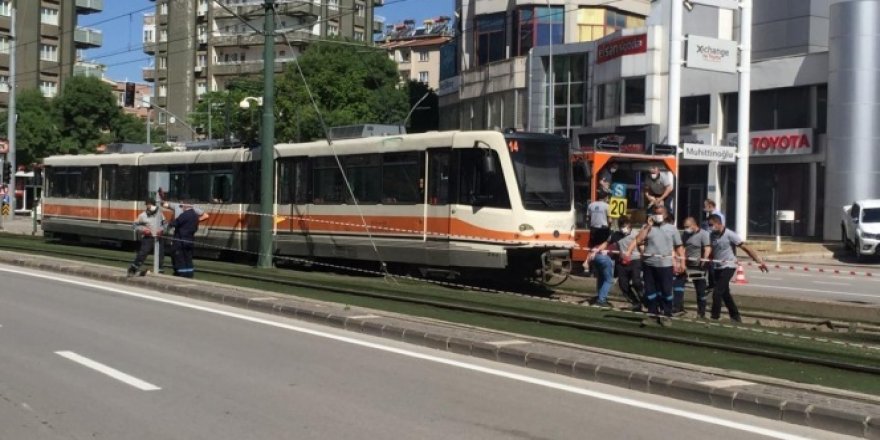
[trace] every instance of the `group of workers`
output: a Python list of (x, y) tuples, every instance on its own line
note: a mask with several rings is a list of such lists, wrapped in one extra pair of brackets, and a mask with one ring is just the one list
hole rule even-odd
[[(649, 203), (647, 223), (636, 233), (629, 218), (622, 215), (617, 221), (617, 230), (611, 233), (606, 192), (602, 199), (591, 203), (587, 211), (591, 234), (589, 243), (590, 253), (583, 267), (597, 277), (597, 296), (589, 301), (593, 305), (608, 306), (608, 298), (616, 273), (620, 290), (630, 303), (633, 311), (642, 311), (644, 306), (649, 314), (662, 317), (684, 314), (684, 295), (686, 283), (691, 282), (696, 292), (697, 314), (702, 318), (706, 317), (708, 297), (712, 296), (710, 319), (720, 319), (722, 303), (727, 309), (731, 320), (741, 322), (741, 317), (730, 290), (730, 283), (737, 270), (736, 248), (740, 248), (751, 257), (763, 272), (769, 271), (759, 255), (752, 249), (732, 230), (726, 227), (725, 219), (712, 199), (703, 201), (705, 218), (701, 225), (694, 217), (686, 217), (681, 233), (676, 227), (667, 207), (669, 191), (663, 182), (652, 190), (650, 181), (646, 186)], [(655, 176), (657, 168), (652, 168), (652, 181), (660, 178)], [(659, 319), (662, 324), (669, 323), (664, 319)]]
[[(165, 242), (168, 228), (173, 228), (173, 234), (171, 239), (172, 259), (172, 265), (175, 276), (194, 278), (193, 256), (195, 236), (200, 223), (208, 219), (209, 215), (197, 207), (189, 203), (160, 201), (150, 198), (145, 201), (145, 210), (137, 218), (133, 226), (140, 237), (140, 244), (135, 257), (128, 269), (127, 274), (133, 276), (140, 272), (140, 268), (148, 255), (152, 253), (158, 241), (158, 248), (159, 272), (163, 273)], [(163, 210), (172, 211), (172, 220), (167, 222)]]

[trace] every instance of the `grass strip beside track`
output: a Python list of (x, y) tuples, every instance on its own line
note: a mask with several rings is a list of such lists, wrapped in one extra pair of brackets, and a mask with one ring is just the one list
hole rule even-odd
[[(880, 350), (868, 350), (802, 339), (680, 321), (676, 321), (672, 328), (640, 327), (641, 318), (631, 314), (576, 306), (569, 304), (501, 294), (491, 294), (459, 290), (407, 280), (388, 282), (378, 277), (350, 276), (321, 272), (273, 269), (256, 272), (249, 266), (213, 261), (198, 261), (197, 268), (213, 272), (197, 274), (200, 279), (285, 294), (471, 325), (699, 365), (736, 370), (795, 381), (880, 395), (879, 375), (847, 371), (837, 368), (776, 359), (731, 351), (729, 347), (740, 347), (846, 363), (874, 366), (880, 365)], [(89, 254), (92, 258), (79, 256), (72, 259), (125, 268), (133, 253), (114, 250), (58, 245), (27, 237), (4, 235), (0, 241), (0, 249), (15, 246), (17, 251), (35, 254)], [(553, 325), (520, 319), (455, 310), (456, 307), (476, 308), (606, 328), (614, 331), (587, 330), (565, 325)], [(866, 340), (864, 335), (840, 333), (829, 336), (833, 339), (878, 344), (878, 340)], [(346, 289), (361, 291), (368, 290), (376, 295), (370, 297), (345, 293)], [(651, 340), (639, 335), (676, 338), (677, 342)], [(787, 329), (785, 333), (816, 337), (815, 333)], [(304, 284), (329, 286), (337, 291), (306, 287)], [(419, 304), (395, 298), (410, 298), (435, 304)], [(687, 342), (714, 344), (717, 348), (696, 346)], [(254, 275), (272, 280), (242, 278)]]

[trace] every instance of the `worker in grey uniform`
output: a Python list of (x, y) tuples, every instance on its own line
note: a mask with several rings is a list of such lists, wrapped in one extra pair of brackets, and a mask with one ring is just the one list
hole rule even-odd
[(672, 203), (673, 183), (665, 176), (661, 172), (660, 165), (653, 163), (649, 169), (649, 176), (645, 181), (645, 196), (648, 200), (648, 211), (651, 212), (652, 207), (664, 206), (668, 212), (672, 212)]
[(612, 251), (611, 255), (616, 259), (615, 271), (618, 278), (618, 286), (631, 305), (631, 311), (641, 311), (643, 302), (643, 289), (641, 255), (637, 246), (629, 258), (625, 256), (625, 252), (636, 239), (636, 234), (632, 231), (630, 219), (626, 216), (622, 216), (617, 220), (618, 230), (613, 232), (607, 241), (599, 246), (598, 250), (602, 251), (608, 249)]
[(695, 218), (687, 217), (684, 222), (684, 230), (682, 234), (686, 257), (685, 270), (676, 277), (674, 285), (673, 313), (679, 314), (684, 313), (684, 294), (686, 285), (689, 280), (693, 283), (696, 294), (698, 317), (705, 317), (707, 300), (706, 295), (708, 262), (711, 255), (711, 247), (710, 234), (699, 227)]
[(741, 317), (730, 291), (730, 282), (737, 269), (736, 247), (740, 248), (748, 254), (759, 267), (762, 272), (769, 272), (769, 270), (757, 253), (745, 244), (735, 231), (726, 228), (721, 217), (715, 213), (708, 217), (712, 230), (711, 239), (712, 255), (714, 266), (715, 286), (711, 308), (711, 318), (717, 320), (720, 316), (722, 301), (727, 308), (732, 321), (741, 322)]
[(643, 265), (642, 269), (645, 289), (645, 298), (649, 313), (653, 315), (660, 315), (662, 307), (662, 314), (667, 317), (672, 316), (673, 290), (674, 275), (683, 271), (684, 252), (680, 235), (674, 225), (666, 222), (667, 212), (663, 206), (657, 206), (646, 224), (639, 233), (636, 239), (628, 247), (624, 255), (630, 259), (638, 243), (644, 243), (643, 260)]
[(137, 233), (140, 237), (140, 245), (136, 254), (135, 258), (130, 265), (127, 272), (128, 276), (132, 276), (138, 273), (141, 266), (149, 254), (153, 252), (156, 239), (159, 244), (158, 255), (153, 258), (158, 258), (160, 270), (161, 271), (164, 248), (162, 241), (165, 227), (165, 219), (161, 210), (154, 199), (147, 199), (145, 202), (145, 210), (137, 218), (133, 225)]

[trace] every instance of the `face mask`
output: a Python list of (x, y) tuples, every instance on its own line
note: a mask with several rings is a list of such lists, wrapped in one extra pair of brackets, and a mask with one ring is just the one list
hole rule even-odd
[(659, 177), (659, 173), (651, 173), (651, 178), (653, 179), (657, 179)]
[(621, 233), (625, 235), (629, 235), (631, 231), (631, 228), (629, 227), (625, 227), (621, 229)]
[(653, 219), (655, 224), (660, 224), (664, 222), (664, 215), (660, 214), (653, 215)]
[(608, 170), (612, 173), (615, 173), (617, 170), (617, 168), (615, 167), (613, 167)]
[(148, 213), (153, 214), (157, 212), (158, 211), (158, 207), (154, 206), (150, 207), (148, 207), (147, 210)]

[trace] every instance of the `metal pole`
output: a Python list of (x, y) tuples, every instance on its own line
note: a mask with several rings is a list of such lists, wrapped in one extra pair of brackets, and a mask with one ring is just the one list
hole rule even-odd
[(212, 104), (209, 100), (208, 105), (208, 140), (212, 140), (213, 139), (212, 132)]
[(224, 147), (229, 147), (231, 142), (230, 135), (230, 99), (231, 95), (229, 90), (226, 90), (226, 101), (224, 111)]
[(265, 0), (264, 31), (264, 80), (261, 143), (261, 206), (260, 239), (258, 268), (271, 268), (273, 261), (274, 198), (273, 190), (274, 174), (274, 65), (275, 53), (274, 49), (275, 37), (275, 0)]
[[(670, 31), (668, 91), (667, 132), (667, 143), (675, 146), (677, 157), (680, 141), (680, 117), (682, 54), (682, 38), (683, 4), (681, 0), (671, 0)], [(676, 169), (673, 183), (675, 190), (672, 203), (677, 204), (678, 200), (680, 183), (678, 161), (676, 161)], [(678, 211), (673, 204), (673, 217), (676, 224)]]
[(16, 184), (15, 180), (16, 166), (16, 126), (17, 122), (16, 99), (16, 77), (17, 73), (16, 52), (16, 47), (18, 44), (16, 40), (16, 11), (13, 5), (11, 12), (11, 17), (10, 34), (9, 38), (11, 42), (9, 51), (9, 82), (10, 86), (8, 96), (8, 136), (9, 152), (7, 158), (11, 165), (10, 167), (11, 171), (9, 178), (10, 206), (11, 215), (10, 220), (14, 220), (16, 204)]
[[(160, 270), (161, 263), (161, 259), (160, 248), (162, 237), (154, 235), (154, 244), (153, 273), (158, 274)], [(157, 215), (161, 215), (161, 208), (159, 214)]]
[(152, 105), (148, 106), (148, 111), (146, 121), (146, 142), (147, 144), (151, 144), (151, 123)]
[[(548, 120), (547, 133), (552, 133), (555, 122), (555, 102), (554, 77), (553, 54), (553, 23), (550, 27), (549, 62), (548, 99)], [(548, 14), (550, 14), (550, 0), (547, 0)], [(552, 15), (550, 18), (552, 24)]]
[(740, 4), (741, 9), (740, 30), (740, 53), (738, 107), (738, 131), (737, 138), (738, 156), (736, 186), (736, 230), (743, 240), (747, 240), (748, 232), (748, 206), (750, 135), (750, 83), (752, 20), (752, 0), (742, 0)]

